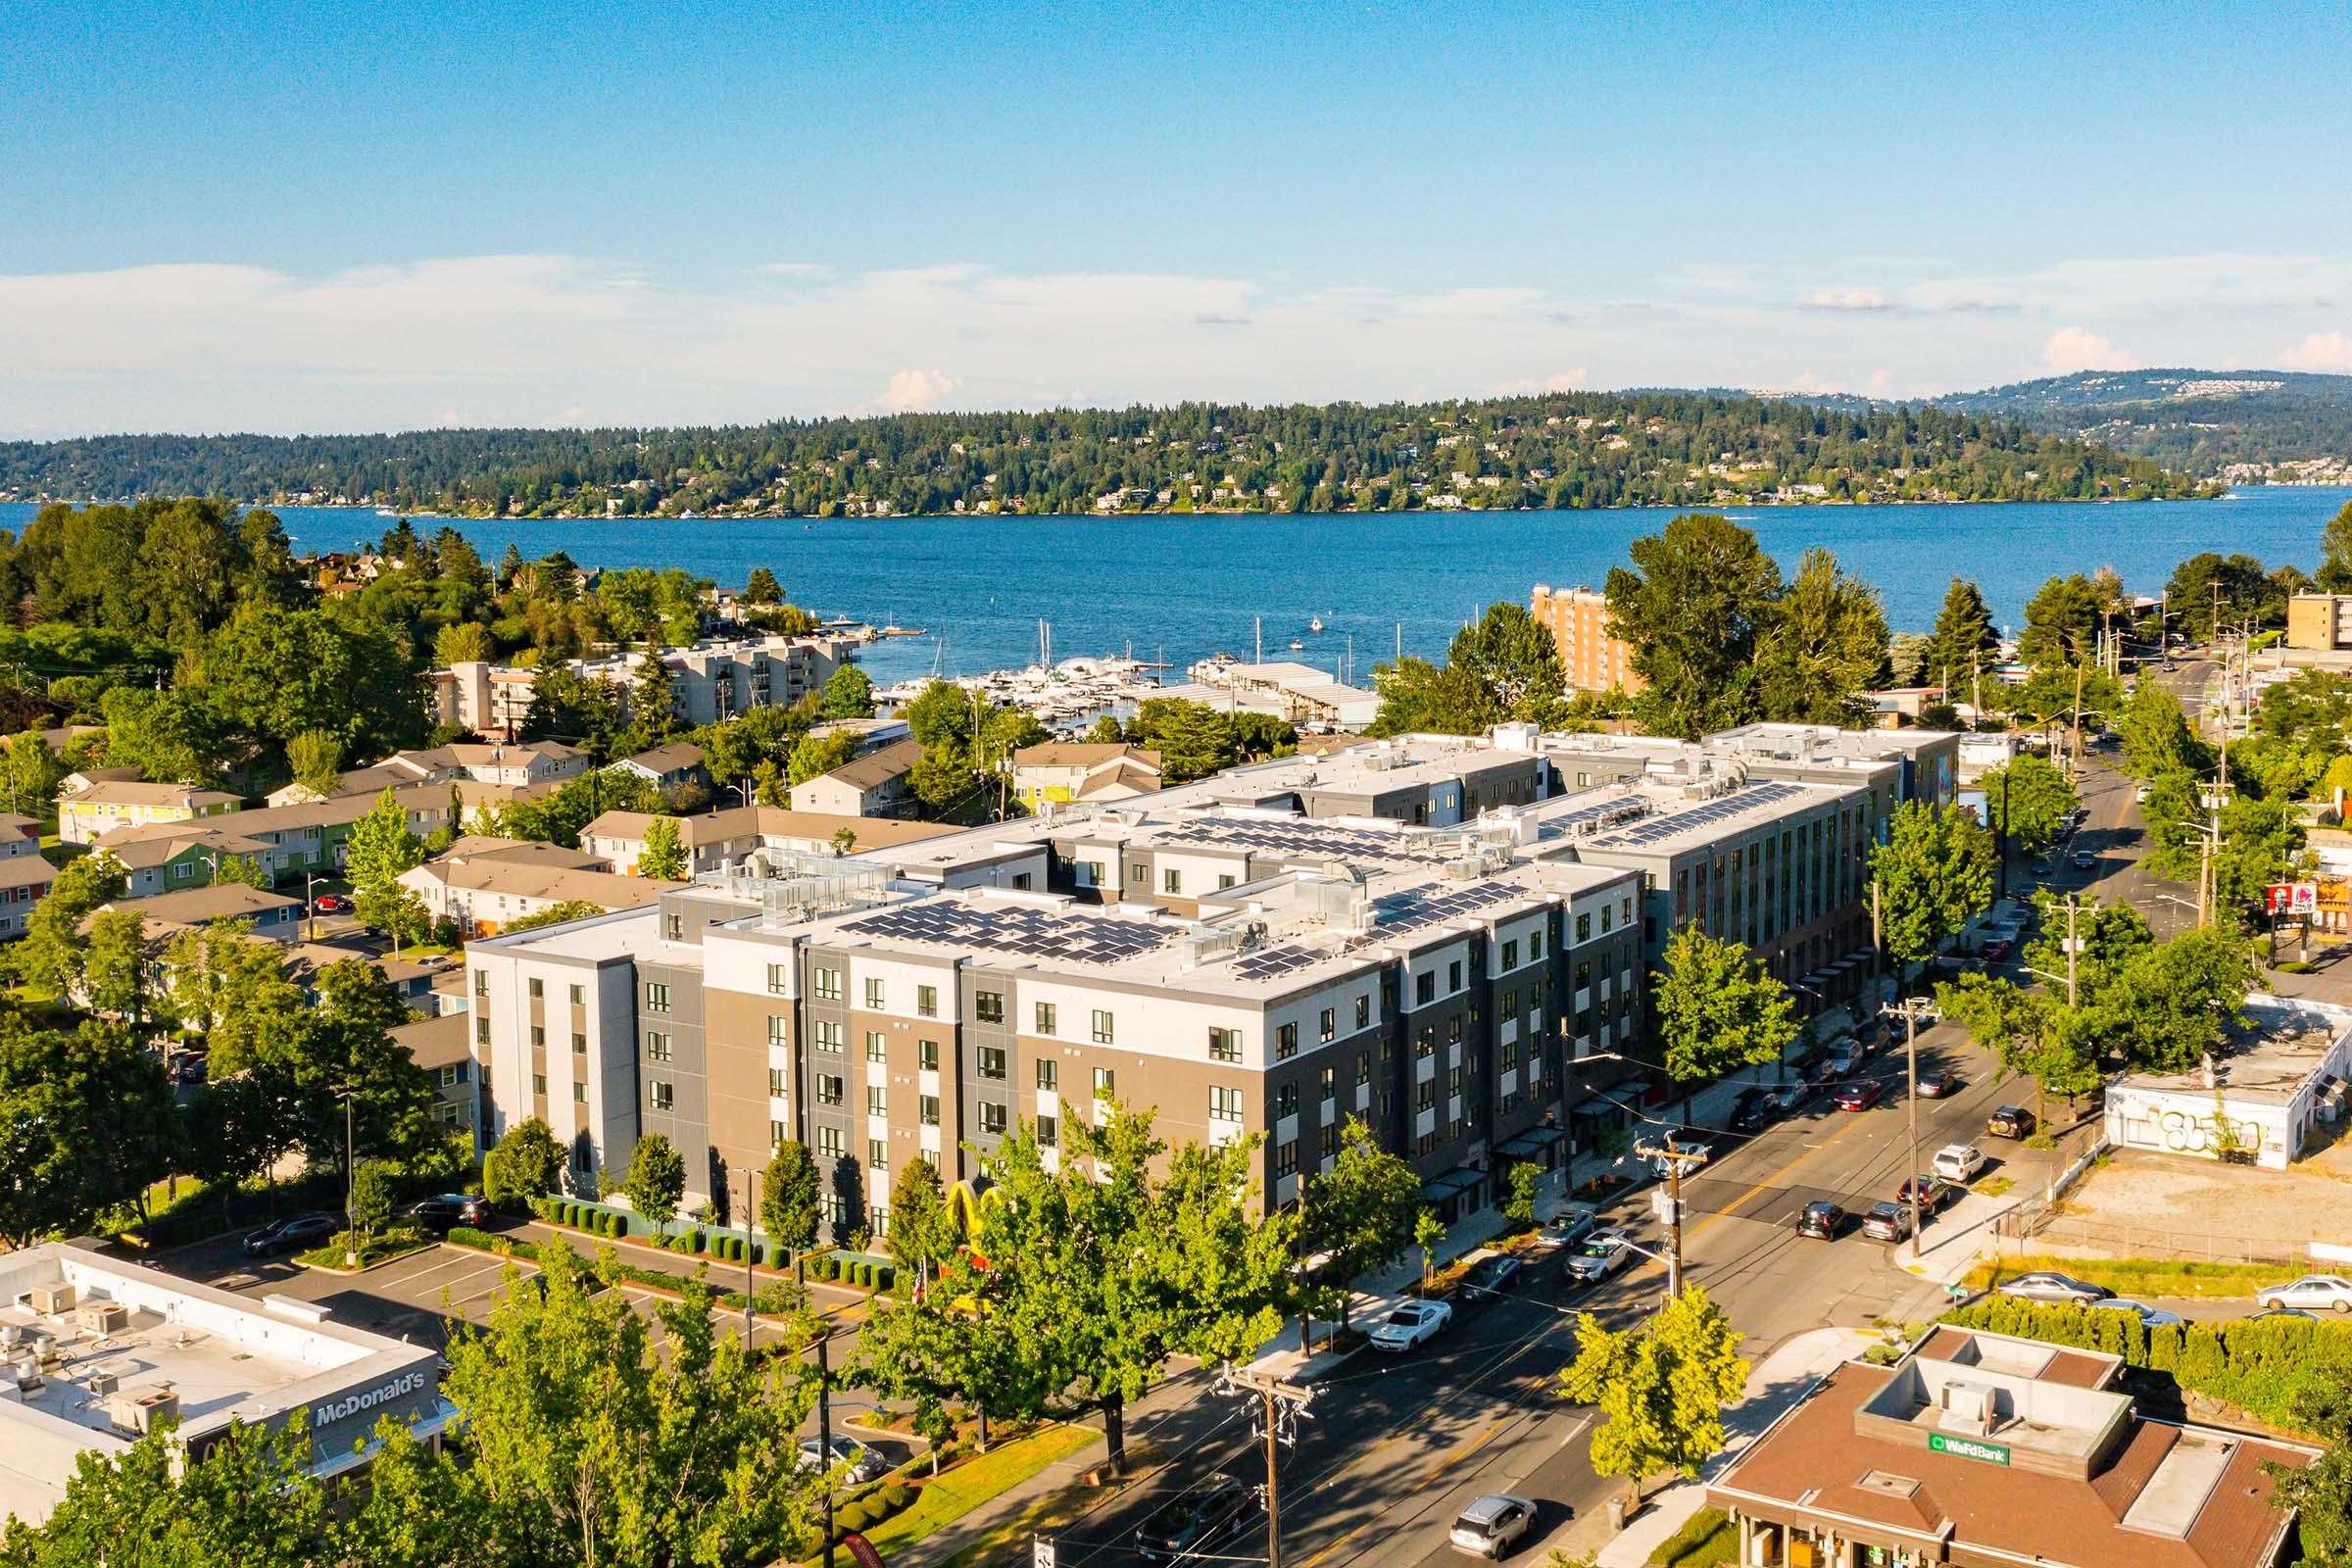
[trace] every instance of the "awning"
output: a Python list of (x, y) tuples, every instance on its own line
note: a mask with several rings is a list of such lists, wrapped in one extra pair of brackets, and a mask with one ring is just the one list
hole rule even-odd
[(1642, 1080), (1636, 1079), (1589, 1096), (1569, 1109), (1572, 1116), (1607, 1116), (1637, 1104), (1646, 1093), (1646, 1084)]
[(1423, 1196), (1426, 1200), (1439, 1201), (1481, 1185), (1485, 1179), (1484, 1173), (1468, 1167), (1457, 1167), (1452, 1170), (1431, 1179), (1424, 1184)]
[(1548, 1148), (1565, 1140), (1565, 1130), (1554, 1126), (1539, 1126), (1514, 1138), (1496, 1149), (1497, 1158), (1525, 1159), (1539, 1154)]

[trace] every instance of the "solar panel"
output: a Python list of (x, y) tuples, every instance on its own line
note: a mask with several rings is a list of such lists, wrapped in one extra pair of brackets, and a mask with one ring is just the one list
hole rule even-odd
[(922, 906), (844, 923), (845, 932), (1093, 963), (1107, 963), (1158, 950), (1172, 940), (1172, 930), (1133, 921), (1054, 914), (1023, 908), (977, 909), (956, 905)]

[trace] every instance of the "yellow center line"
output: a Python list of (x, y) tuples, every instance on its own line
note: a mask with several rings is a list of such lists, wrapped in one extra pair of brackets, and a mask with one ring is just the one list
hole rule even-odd
[[(1735, 1216), (1731, 1213), (1760, 1193), (1778, 1184), (1799, 1165), (1825, 1150), (1861, 1120), (1858, 1116), (1851, 1122), (1845, 1122), (1841, 1114), (1839, 1125), (1817, 1145), (1802, 1149), (1797, 1154), (1754, 1184), (1734, 1200), (1686, 1228), (1685, 1235), (1686, 1244), (1720, 1220)], [(1640, 1273), (1664, 1272), (1665, 1263), (1653, 1260), (1644, 1264)]]

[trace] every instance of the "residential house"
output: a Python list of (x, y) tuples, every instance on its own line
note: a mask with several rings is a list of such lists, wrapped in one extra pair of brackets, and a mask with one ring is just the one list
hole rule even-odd
[(689, 742), (673, 742), (625, 759), (613, 765), (641, 777), (659, 789), (665, 791), (691, 785), (709, 785), (703, 749)]
[(434, 1121), (447, 1132), (466, 1134), (473, 1139), (477, 1156), (486, 1147), (479, 1133), (479, 1074), (471, 1044), (467, 1018), (463, 1012), (431, 1016), (393, 1028), (391, 1039), (408, 1050), (434, 1089)]
[(55, 873), (51, 863), (39, 854), (38, 823), (33, 818), (13, 814), (0, 814), (0, 941), (24, 935), (26, 919), (35, 904), (49, 892)]
[(613, 810), (603, 813), (582, 829), (581, 845), (616, 872), (634, 875), (647, 829), (657, 819), (675, 822), (690, 876), (741, 867), (759, 851), (812, 856), (839, 854), (842, 833), (847, 833), (849, 854), (870, 856), (900, 845), (950, 834), (954, 828), (898, 819), (818, 813), (766, 807), (731, 808), (677, 818), (660, 818), (648, 813)]
[(277, 845), (235, 830), (229, 825), (266, 812), (238, 813), (221, 820), (161, 823), (118, 828), (106, 835), (99, 845), (122, 864), (128, 879), (126, 897), (141, 898), (215, 882), (221, 862), (236, 857), (254, 861), (273, 884), (285, 870), (285, 854)]
[(156, 783), (127, 779), (105, 779), (62, 797), (59, 803), (59, 835), (62, 843), (90, 844), (116, 828), (161, 822), (185, 821), (236, 812), (242, 805), (240, 798), (226, 792), (172, 783)]
[[(331, 874), (342, 868), (352, 828), (377, 807), (381, 791), (374, 795), (352, 795), (237, 812), (232, 822), (206, 824), (226, 832), (233, 826), (233, 839), (191, 835), (181, 841), (186, 864), (209, 867), (213, 853), (256, 856), (273, 880), (313, 873)], [(453, 783), (430, 782), (396, 786), (392, 796), (404, 809), (410, 831), (421, 838), (458, 824)], [(127, 847), (154, 839), (155, 828), (116, 828), (101, 841), (110, 849), (122, 844), (126, 859), (134, 853)], [(168, 843), (187, 829), (169, 825), (163, 836)], [(156, 850), (135, 851), (143, 859), (154, 857)]]
[(298, 939), (304, 906), (301, 899), (233, 882), (165, 893), (145, 898), (124, 898), (101, 907), (133, 912), (144, 918), (146, 935), (154, 941), (223, 918), (250, 920), (255, 935), (287, 945)]
[(894, 816), (906, 814), (913, 802), (908, 777), (923, 754), (920, 744), (910, 738), (891, 745), (791, 788), (792, 808), (798, 811), (850, 816)]
[(512, 841), (476, 840), (452, 847), (452, 852), (402, 874), (398, 881), (418, 896), (433, 920), (454, 920), (468, 939), (497, 931), (518, 919), (543, 913), (564, 904), (588, 904), (605, 910), (638, 907), (653, 902), (668, 883), (612, 873), (599, 858), (552, 845), (513, 846)]
[(377, 796), (382, 789), (423, 782), (464, 781), (514, 787), (553, 786), (587, 771), (589, 760), (584, 752), (560, 742), (544, 741), (527, 743), (461, 744), (398, 753), (370, 766), (345, 772), (327, 797), (299, 783), (285, 786), (267, 797), (271, 807), (355, 795)]
[(1057, 806), (1081, 802), (1098, 803), (1121, 800), (1160, 789), (1163, 780), (1159, 752), (1123, 745), (1056, 742), (1020, 749), (1013, 754), (1011, 787), (1014, 798), (1034, 814)]

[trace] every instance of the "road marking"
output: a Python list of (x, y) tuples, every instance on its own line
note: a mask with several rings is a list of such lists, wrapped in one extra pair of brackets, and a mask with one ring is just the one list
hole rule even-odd
[(1564, 1447), (1571, 1444), (1592, 1425), (1592, 1417), (1579, 1417), (1559, 1441), (1559, 1446)]
[(1500, 1428), (1516, 1418), (1517, 1411), (1497, 1418), (1468, 1444), (1458, 1446), (1438, 1461), (1421, 1479), (1419, 1486), (1426, 1487), (1455, 1462), (1480, 1447)]

